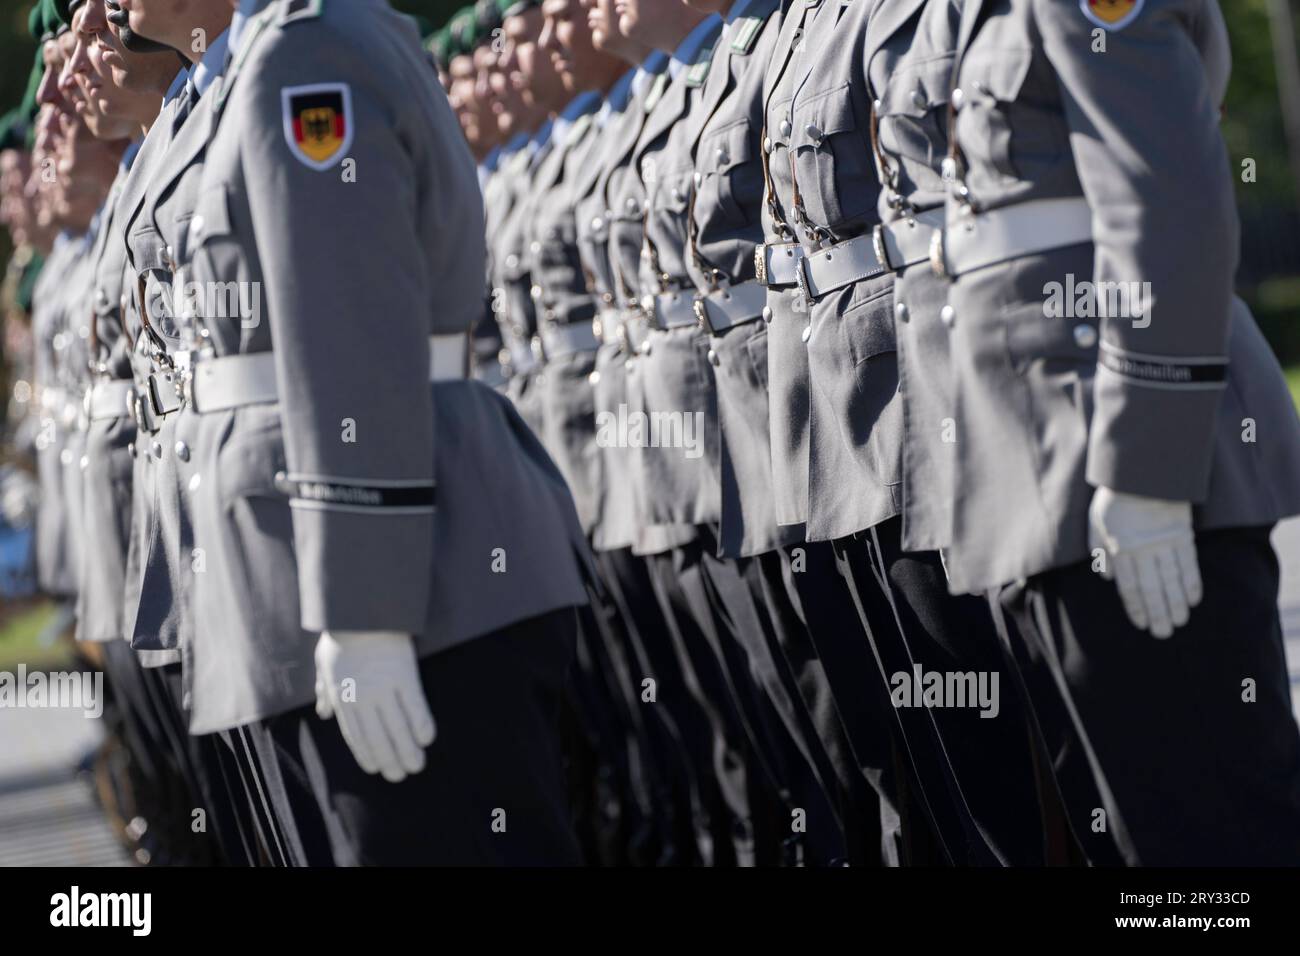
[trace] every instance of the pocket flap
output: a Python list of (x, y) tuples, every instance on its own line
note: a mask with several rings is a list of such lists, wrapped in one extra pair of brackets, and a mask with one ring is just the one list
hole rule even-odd
[(943, 56), (914, 63), (901, 64), (890, 76), (886, 89), (880, 97), (877, 111), (880, 116), (906, 115), (918, 118), (925, 116), (929, 111), (948, 102), (953, 64), (952, 53)]
[(753, 156), (752, 129), (749, 119), (745, 118), (721, 128), (709, 132), (707, 136), (701, 139), (699, 147), (699, 166), (704, 173), (723, 173), (750, 160)]
[(791, 145), (796, 148), (803, 147), (820, 148), (826, 139), (832, 135), (851, 131), (857, 128), (850, 85), (846, 83), (838, 87), (815, 95), (801, 103), (796, 103), (792, 124)]

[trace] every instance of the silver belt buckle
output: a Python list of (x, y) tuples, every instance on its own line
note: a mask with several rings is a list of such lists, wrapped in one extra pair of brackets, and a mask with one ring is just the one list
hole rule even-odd
[(877, 223), (872, 230), (872, 245), (879, 265), (883, 267), (885, 271), (896, 271), (889, 261), (887, 247), (885, 239), (885, 228), (883, 223)]
[(944, 239), (945, 230), (941, 228), (936, 228), (931, 237), (929, 251), (929, 258), (932, 271), (938, 276), (944, 278), (950, 278), (946, 266)]
[(766, 243), (756, 246), (754, 254), (754, 262), (757, 282), (766, 287), (768, 283), (767, 276), (767, 249), (768, 247)]

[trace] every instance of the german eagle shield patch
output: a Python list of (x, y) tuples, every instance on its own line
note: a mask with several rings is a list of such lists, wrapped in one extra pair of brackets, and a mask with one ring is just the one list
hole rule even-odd
[(335, 165), (344, 157), (353, 137), (353, 115), (350, 88), (344, 83), (329, 83), (282, 89), (282, 99), (285, 136), (291, 151), (300, 162), (316, 171), (325, 170)]
[(1085, 16), (1092, 22), (1109, 31), (1117, 31), (1129, 25), (1140, 14), (1146, 0), (1080, 0), (1080, 6)]

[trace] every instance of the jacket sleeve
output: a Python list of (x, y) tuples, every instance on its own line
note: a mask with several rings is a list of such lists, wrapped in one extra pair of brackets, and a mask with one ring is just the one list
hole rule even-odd
[[(1047, 57), (1058, 75), (1076, 170), (1092, 214), (1095, 257), (1093, 280), (1102, 323), (1086, 475), (1091, 484), (1130, 493), (1178, 501), (1202, 502), (1208, 494), (1216, 414), (1226, 379), (1231, 289), (1237, 261), (1238, 224), (1226, 151), (1218, 127), (1219, 110), (1196, 39), (1202, 0), (1144, 0), (1129, 24), (1103, 31), (1074, 2), (1036, 0), (1036, 20)], [(1111, 315), (1109, 303), (1124, 301), (1121, 290), (1147, 306), (1144, 314)]]
[[(261, 262), (279, 390), (303, 629), (308, 631), (370, 629), (417, 633), (424, 629), (432, 569), (434, 462), (428, 340), (432, 297), (427, 259), (417, 226), (419, 181), (436, 171), (423, 170), (415, 139), (401, 132), (410, 97), (392, 86), (392, 71), (363, 65), (364, 50), (348, 50), (321, 30), (319, 44), (287, 44), (271, 39), (240, 84), (245, 84), (243, 102), (230, 105), (242, 113), (241, 155), (256, 248)], [(345, 142), (323, 169), (312, 168), (293, 147), (293, 89), (314, 86), (344, 94)]]

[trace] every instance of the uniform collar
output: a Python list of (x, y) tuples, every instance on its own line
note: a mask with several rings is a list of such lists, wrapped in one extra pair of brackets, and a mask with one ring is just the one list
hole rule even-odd
[(551, 135), (557, 147), (562, 147), (567, 139), (576, 121), (581, 117), (594, 111), (600, 103), (601, 97), (600, 92), (593, 90), (589, 90), (578, 95), (569, 103), (556, 119)]
[(613, 114), (624, 112), (631, 97), (633, 80), (637, 72), (635, 68), (626, 72), (618, 81), (607, 96), (596, 118), (597, 127), (603, 128)]
[(671, 56), (668, 66), (670, 78), (676, 80), (680, 73), (692, 66), (704, 43), (721, 19), (714, 13), (698, 24), (680, 43)]
[(657, 75), (663, 72), (668, 63), (668, 56), (661, 51), (655, 50), (649, 55), (637, 69), (632, 81), (632, 95), (639, 99), (644, 96), (649, 85)]

